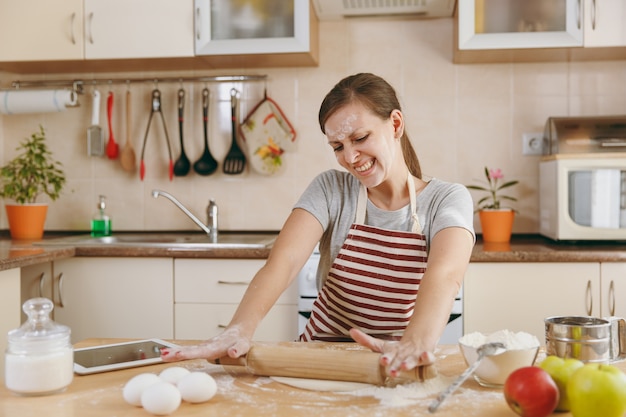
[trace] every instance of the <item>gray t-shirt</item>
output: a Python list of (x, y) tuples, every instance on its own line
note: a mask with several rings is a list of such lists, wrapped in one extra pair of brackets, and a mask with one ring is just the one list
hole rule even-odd
[[(342, 246), (355, 219), (360, 182), (352, 174), (337, 170), (328, 170), (318, 175), (306, 189), (294, 207), (304, 209), (317, 218), (323, 228), (324, 232), (319, 243), (320, 261), (317, 273), (318, 288), (320, 288), (327, 276), (333, 262)], [(426, 239), (427, 251), (429, 251), (431, 238), (442, 229), (450, 227), (459, 227), (467, 229), (474, 237), (473, 222), (473, 201), (467, 188), (459, 184), (446, 182), (433, 178), (416, 197), (418, 219)], [(394, 211), (387, 211), (378, 208), (368, 200), (365, 224), (390, 230), (411, 231), (412, 224), (410, 205)]]

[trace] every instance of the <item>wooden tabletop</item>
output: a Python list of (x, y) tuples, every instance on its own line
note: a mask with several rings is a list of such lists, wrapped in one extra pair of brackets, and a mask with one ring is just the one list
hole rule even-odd
[[(207, 372), (214, 377), (218, 385), (218, 393), (208, 402), (200, 404), (183, 403), (173, 416), (283, 416), (296, 417), (313, 416), (370, 417), (374, 416), (397, 417), (415, 417), (432, 415), (426, 410), (435, 396), (466, 368), (457, 346), (442, 345), (436, 351), (439, 376), (418, 386), (419, 383), (394, 388), (374, 387), (348, 393), (315, 392), (294, 388), (278, 383), (267, 377), (257, 377), (241, 372), (226, 371), (221, 367), (202, 360), (193, 360), (171, 364), (162, 364), (85, 376), (76, 376), (68, 389), (62, 393), (40, 397), (21, 397), (11, 393), (3, 385), (0, 391), (0, 415), (10, 417), (70, 417), (109, 417), (113, 416), (144, 417), (151, 415), (140, 407), (129, 406), (122, 398), (123, 385), (132, 377), (140, 373), (149, 372), (157, 373), (170, 366), (183, 366), (193, 371)], [(488, 389), (480, 386), (471, 379), (443, 403), (435, 415), (443, 417), (516, 417), (515, 413), (508, 408), (501, 389)], [(82, 343), (78, 347), (116, 342), (109, 339), (92, 339)], [(570, 413), (560, 413), (553, 416), (570, 417)], [(618, 364), (624, 370), (626, 365)]]

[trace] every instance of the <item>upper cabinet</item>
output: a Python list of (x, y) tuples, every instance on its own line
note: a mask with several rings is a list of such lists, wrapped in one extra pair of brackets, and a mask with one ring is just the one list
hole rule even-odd
[[(471, 62), (473, 57), (485, 57), (476, 61), (482, 62), (491, 60), (496, 61), (506, 59), (524, 61), (584, 58), (585, 54), (590, 57), (603, 58), (598, 53), (602, 47), (615, 53), (615, 47), (626, 47), (626, 27), (623, 23), (626, 16), (626, 2), (618, 0), (468, 0), (458, 3), (455, 62)], [(613, 54), (613, 58), (620, 58), (623, 54)]]

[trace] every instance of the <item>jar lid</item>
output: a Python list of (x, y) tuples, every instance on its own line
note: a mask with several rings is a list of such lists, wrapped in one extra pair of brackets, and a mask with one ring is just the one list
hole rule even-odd
[(19, 328), (9, 331), (8, 336), (9, 342), (15, 342), (20, 343), (53, 341), (60, 339), (69, 339), (70, 333), (70, 327), (58, 324), (51, 320), (50, 315), (54, 307), (53, 302), (49, 299), (40, 297), (27, 300), (21, 307), (28, 318)]

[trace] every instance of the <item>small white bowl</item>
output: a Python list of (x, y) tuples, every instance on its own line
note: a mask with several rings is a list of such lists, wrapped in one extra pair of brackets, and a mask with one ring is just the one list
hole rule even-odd
[[(481, 386), (493, 388), (501, 388), (505, 382), (510, 373), (519, 368), (533, 365), (537, 357), (539, 349), (539, 344), (533, 347), (511, 349), (507, 348), (506, 352), (491, 356), (485, 356), (474, 373), (474, 378)], [(464, 344), (462, 338), (459, 341), (459, 346), (467, 366), (471, 366), (477, 360), (477, 347)]]

